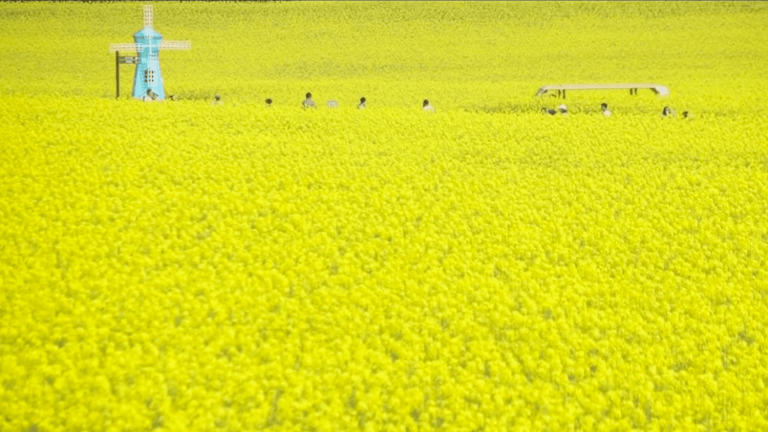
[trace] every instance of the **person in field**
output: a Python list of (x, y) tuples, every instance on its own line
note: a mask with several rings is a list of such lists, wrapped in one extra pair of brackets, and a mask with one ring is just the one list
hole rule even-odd
[(687, 111), (683, 111), (682, 115), (685, 119), (689, 118), (689, 112)]
[(666, 106), (663, 109), (662, 113), (662, 117), (671, 117), (673, 113), (670, 107)]
[(316, 108), (316, 104), (315, 103), (312, 99), (312, 94), (307, 92), (305, 100), (302, 103), (302, 107), (306, 109), (307, 108)]
[(426, 111), (434, 113), (435, 111), (434, 107), (433, 107), (427, 99), (426, 98), (423, 102), (423, 110)]
[(602, 103), (601, 106), (601, 110), (604, 116), (611, 116), (611, 113), (609, 109), (608, 108), (608, 104), (606, 103)]
[(222, 100), (221, 102), (221, 98), (219, 94), (215, 94), (214, 96), (214, 100), (212, 101), (212, 105), (222, 105), (224, 104)]
[(554, 115), (558, 112), (554, 109), (549, 109), (545, 107), (542, 107), (541, 111), (543, 112), (541, 113), (552, 115)]
[(270, 107), (272, 106), (272, 102), (273, 102), (271, 98), (267, 98), (265, 102), (266, 102), (266, 107)]
[(154, 101), (158, 99), (158, 95), (150, 90), (152, 89), (147, 89), (146, 95), (141, 99), (145, 102), (150, 102)]
[(558, 108), (559, 111), (561, 115), (566, 115), (568, 114), (567, 107), (563, 104), (561, 104)]
[(366, 107), (366, 99), (365, 97), (361, 97), (360, 102), (357, 107), (359, 109), (365, 109)]

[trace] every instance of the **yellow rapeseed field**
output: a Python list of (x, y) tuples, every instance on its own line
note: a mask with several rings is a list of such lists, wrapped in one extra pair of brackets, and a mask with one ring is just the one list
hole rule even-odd
[[(128, 41), (141, 27), (141, 3), (0, 3), (0, 432), (99, 431), (768, 431), (768, 124), (764, 93), (768, 80), (768, 4), (735, 2), (685, 3), (286, 2), (282, 3), (155, 3), (155, 28), (168, 39), (192, 39), (193, 50), (160, 53), (166, 92), (179, 100), (146, 104), (129, 98), (133, 66), (122, 66), (122, 98), (114, 99), (114, 60), (108, 44)], [(571, 92), (566, 100), (532, 96), (545, 83), (657, 82), (670, 87), (671, 97), (615, 91)], [(301, 110), (304, 93), (313, 92), (319, 108)], [(540, 112), (567, 103), (568, 116)], [(662, 107), (671, 106), (678, 115), (662, 119)], [(599, 103), (608, 102), (613, 116), (603, 117)], [(363, 95), (369, 102), (365, 111), (354, 108)], [(211, 106), (214, 93), (221, 94), (224, 105)], [(420, 109), (428, 98), (437, 112)]]

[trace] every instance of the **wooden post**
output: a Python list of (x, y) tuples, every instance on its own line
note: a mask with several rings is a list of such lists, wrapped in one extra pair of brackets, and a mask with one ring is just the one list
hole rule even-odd
[(120, 93), (119, 84), (119, 51), (115, 51), (115, 55), (116, 77), (116, 99), (119, 99), (119, 91)]

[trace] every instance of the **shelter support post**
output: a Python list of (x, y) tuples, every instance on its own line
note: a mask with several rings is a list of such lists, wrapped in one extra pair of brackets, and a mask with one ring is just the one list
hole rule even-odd
[(119, 51), (115, 51), (115, 56), (116, 76), (116, 99), (119, 99), (119, 90), (120, 92), (119, 85)]

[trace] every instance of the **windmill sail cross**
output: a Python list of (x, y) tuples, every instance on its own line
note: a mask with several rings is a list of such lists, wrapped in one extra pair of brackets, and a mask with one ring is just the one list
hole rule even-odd
[(127, 52), (137, 52), (140, 50), (140, 46), (134, 43), (119, 43), (117, 44), (111, 44), (109, 47), (109, 52), (112, 53), (116, 51)]
[(145, 5), (144, 8), (144, 27), (147, 28), (152, 28), (153, 26), (153, 6), (151, 5)]
[(159, 45), (159, 49), (164, 50), (191, 50), (191, 41), (161, 41)]

